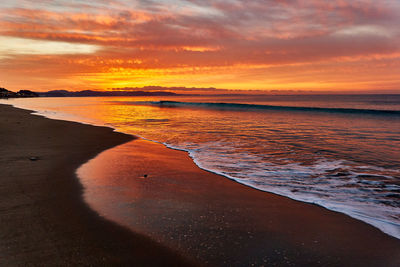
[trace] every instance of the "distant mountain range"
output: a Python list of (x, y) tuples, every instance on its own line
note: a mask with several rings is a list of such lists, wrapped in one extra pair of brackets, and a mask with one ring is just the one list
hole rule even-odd
[(206, 91), (207, 92), (212, 92), (227, 91), (224, 89), (219, 89), (212, 87), (174, 87), (154, 86), (146, 86), (142, 87), (131, 87), (113, 88), (109, 88), (115, 91), (143, 91), (141, 90), (148, 91), (177, 91), (190, 92), (194, 92), (198, 91), (202, 92)]
[(45, 92), (35, 92), (27, 90), (21, 90), (18, 92), (13, 92), (8, 90), (4, 88), (0, 88), (0, 98), (7, 98), (30, 97), (79, 97), (102, 96), (174, 96), (179, 95), (173, 92), (163, 91), (95, 91), (91, 90), (75, 91), (60, 90), (56, 90)]
[(38, 95), (42, 97), (77, 97), (100, 96), (175, 96), (179, 94), (177, 94), (172, 92), (160, 91), (95, 91), (91, 90), (77, 91), (73, 91), (73, 92), (65, 90), (52, 90), (54, 91), (42, 92), (38, 92)]

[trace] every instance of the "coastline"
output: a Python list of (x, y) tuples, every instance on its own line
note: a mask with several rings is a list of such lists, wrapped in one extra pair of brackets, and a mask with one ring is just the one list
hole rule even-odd
[(158, 266), (167, 264), (172, 266), (189, 266), (193, 264), (177, 253), (142, 235), (133, 232), (101, 217), (82, 200), (83, 188), (75, 174), (77, 167), (105, 150), (133, 139), (133, 137), (125, 134), (114, 132), (111, 128), (91, 126), (72, 122), (53, 120), (39, 116), (31, 115), (31, 111), (16, 108), (1, 104), (0, 109), (0, 140), (2, 140), (0, 162), (0, 265), (9, 266), (34, 265), (53, 265), (64, 266), (69, 265), (98, 266), (121, 265)]
[[(31, 115), (27, 111), (0, 105), (1, 115), (6, 117), (2, 122), (0, 135), (11, 141), (2, 146), (2, 157), (0, 162), (6, 171), (0, 177), (5, 180), (0, 186), (2, 200), (1, 215), (6, 220), (1, 220), (0, 263), (6, 258), (6, 265), (37, 264), (86, 265), (135, 264), (141, 266), (185, 265), (189, 263), (174, 252), (143, 236), (132, 232), (100, 217), (83, 202), (81, 185), (75, 174), (76, 169), (89, 160), (118, 149), (119, 147), (104, 152), (97, 156), (100, 152), (132, 140), (132, 136), (113, 132), (111, 128), (90, 126), (78, 123), (53, 120)], [(218, 175), (199, 169), (185, 152), (168, 149), (161, 145), (141, 140), (132, 141), (135, 149), (131, 152), (135, 160), (132, 167), (145, 164), (157, 171), (157, 175), (151, 175), (150, 186), (134, 181), (144, 195), (144, 199), (173, 200), (178, 203), (183, 201), (201, 209), (209, 215), (202, 219), (193, 214), (191, 219), (196, 222), (198, 233), (189, 241), (194, 244), (202, 241), (199, 235), (212, 244), (215, 233), (219, 223), (225, 223), (222, 245), (211, 252), (216, 255), (209, 263), (217, 265), (225, 258), (231, 257), (232, 266), (250, 262), (260, 265), (264, 264), (297, 265), (343, 265), (398, 266), (400, 262), (400, 242), (372, 227), (342, 214), (326, 210), (318, 206), (296, 201), (280, 196), (253, 189)], [(38, 161), (29, 161), (30, 156), (38, 157)], [(11, 113), (16, 113), (19, 117), (13, 121)], [(156, 212), (152, 215), (156, 219), (161, 214)], [(150, 211), (145, 205), (138, 209)], [(183, 229), (176, 227), (176, 235)], [(144, 162), (152, 158), (151, 164)], [(10, 204), (11, 196), (16, 196)], [(33, 127), (37, 132), (31, 134)], [(167, 174), (168, 180), (162, 179)]]
[[(79, 176), (87, 188), (85, 199), (96, 210), (110, 219), (146, 235), (183, 253), (188, 257), (195, 258), (211, 266), (264, 266), (272, 265), (295, 266), (398, 266), (400, 262), (400, 241), (367, 224), (340, 213), (328, 210), (318, 205), (296, 201), (282, 196), (254, 189), (216, 174), (200, 169), (185, 152), (167, 148), (163, 145), (142, 139), (138, 139), (104, 152), (82, 166), (78, 171)], [(102, 188), (117, 188), (118, 195), (103, 196)], [(118, 211), (119, 206), (128, 207), (131, 216), (127, 217), (117, 215), (125, 214), (122, 209)], [(119, 178), (116, 170), (130, 175)], [(116, 201), (115, 205), (106, 206), (112, 201)], [(149, 174), (143, 179), (143, 173)], [(121, 203), (114, 198), (121, 198)], [(96, 186), (102, 192), (96, 191)]]

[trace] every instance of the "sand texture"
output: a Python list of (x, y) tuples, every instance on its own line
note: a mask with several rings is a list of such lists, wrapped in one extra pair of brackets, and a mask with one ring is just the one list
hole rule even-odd
[(133, 233), (100, 217), (82, 201), (82, 187), (75, 175), (76, 168), (103, 150), (133, 139), (130, 136), (114, 132), (109, 128), (88, 126), (77, 123), (51, 120), (29, 114), (30, 112), (0, 104), (0, 266), (122, 266), (185, 266), (189, 263), (176, 253), (141, 235)]

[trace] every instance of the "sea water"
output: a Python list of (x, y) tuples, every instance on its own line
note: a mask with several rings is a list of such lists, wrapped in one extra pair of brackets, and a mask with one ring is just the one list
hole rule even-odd
[(64, 119), (99, 125), (107, 125), (119, 131), (162, 143), (171, 148), (187, 151), (197, 165), (202, 168), (219, 174), (251, 187), (289, 197), (296, 200), (318, 204), (331, 210), (341, 212), (370, 224), (395, 237), (400, 238), (400, 95), (353, 95), (281, 96), (227, 95), (222, 96), (150, 97), (110, 97), (17, 99), (0, 102), (34, 110), (50, 118)]

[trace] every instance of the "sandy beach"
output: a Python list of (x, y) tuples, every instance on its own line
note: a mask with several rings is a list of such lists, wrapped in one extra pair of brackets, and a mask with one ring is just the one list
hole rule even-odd
[[(213, 266), (389, 266), (398, 266), (400, 262), (400, 241), (383, 233), (374, 227), (339, 213), (333, 212), (319, 206), (296, 201), (245, 186), (221, 176), (199, 169), (185, 152), (169, 149), (162, 145), (144, 140), (138, 139), (102, 153), (79, 171), (80, 175), (101, 188), (122, 185), (126, 190), (118, 191), (118, 196), (122, 201), (116, 201), (117, 205), (128, 205), (131, 216), (122, 216), (118, 222), (133, 225), (132, 228), (176, 249), (190, 257)], [(120, 211), (113, 212), (112, 208), (101, 208), (109, 201), (115, 201), (114, 196), (104, 199), (101, 192), (88, 190), (87, 198), (94, 208), (108, 214), (115, 213), (117, 218)], [(120, 173), (129, 173), (129, 179), (122, 178), (117, 183), (116, 168), (120, 168)], [(149, 174), (143, 179), (143, 173)]]
[[(161, 145), (141, 140), (131, 141), (134, 137), (114, 132), (110, 128), (89, 126), (77, 123), (52, 120), (32, 115), (27, 111), (0, 104), (0, 140), (2, 140), (0, 162), (0, 265), (8, 266), (23, 265), (84, 265), (183, 266), (195, 263), (214, 266), (331, 266), (400, 266), (400, 240), (391, 237), (371, 226), (339, 213), (332, 212), (315, 205), (294, 201), (287, 198), (259, 191), (198, 168), (186, 153), (165, 148)], [(129, 141), (131, 142), (102, 153), (93, 164), (91, 175), (96, 175), (95, 169), (101, 170), (119, 150), (129, 145), (129, 155), (133, 160), (130, 166), (132, 175), (143, 176), (143, 165), (149, 175), (147, 179), (134, 179), (128, 183), (137, 193), (135, 212), (143, 216), (137, 218), (138, 230), (134, 232), (101, 217), (86, 205), (82, 197), (83, 189), (75, 173), (77, 168), (103, 151)], [(179, 237), (188, 231), (192, 234), (181, 237), (182, 243), (167, 242), (166, 237)], [(156, 208), (162, 203), (168, 208)], [(172, 219), (165, 224), (165, 217)]]
[(7, 266), (164, 266), (186, 266), (190, 264), (176, 253), (139, 234), (133, 233), (128, 230), (101, 218), (82, 201), (82, 187), (75, 175), (76, 169), (84, 162), (104, 150), (132, 139), (130, 136), (114, 132), (110, 128), (89, 126), (77, 123), (52, 120), (32, 115), (27, 111), (0, 104), (0, 152), (0, 266)]

